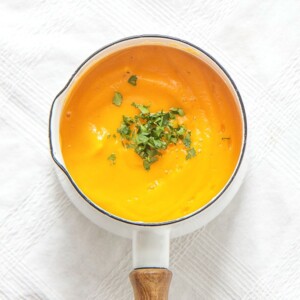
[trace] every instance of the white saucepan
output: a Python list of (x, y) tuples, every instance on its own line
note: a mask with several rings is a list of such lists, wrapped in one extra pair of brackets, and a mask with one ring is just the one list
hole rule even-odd
[[(180, 39), (165, 36), (149, 35), (143, 35), (123, 39), (108, 45), (95, 52), (82, 63), (62, 90), (55, 99), (51, 109), (49, 125), (49, 133), (51, 153), (57, 168), (58, 177), (66, 193), (77, 208), (88, 218), (100, 227), (118, 235), (132, 239), (133, 247), (133, 270), (130, 275), (136, 299), (167, 299), (171, 273), (168, 269), (169, 265), (169, 247), (170, 239), (189, 233), (202, 227), (218, 215), (230, 202), (240, 186), (244, 177), (246, 168), (245, 155), (247, 132), (246, 116), (241, 97), (233, 81), (221, 65), (210, 55), (198, 47)], [(154, 44), (171, 46), (193, 54), (214, 69), (225, 82), (232, 93), (239, 109), (243, 126), (243, 138), (239, 160), (233, 173), (223, 189), (203, 207), (187, 216), (172, 221), (157, 223), (146, 223), (129, 221), (111, 214), (95, 204), (82, 193), (68, 172), (63, 159), (60, 144), (59, 128), (61, 115), (67, 94), (80, 75), (96, 61), (115, 52), (128, 47), (145, 44), (150, 45)]]

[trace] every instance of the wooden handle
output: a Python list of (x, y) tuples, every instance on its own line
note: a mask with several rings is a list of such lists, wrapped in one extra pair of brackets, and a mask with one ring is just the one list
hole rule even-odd
[(161, 268), (146, 268), (144, 269), (136, 269), (131, 272), (129, 276), (131, 283), (133, 287), (135, 300), (167, 300), (168, 298), (169, 287), (171, 280), (172, 276), (172, 272), (167, 269)]

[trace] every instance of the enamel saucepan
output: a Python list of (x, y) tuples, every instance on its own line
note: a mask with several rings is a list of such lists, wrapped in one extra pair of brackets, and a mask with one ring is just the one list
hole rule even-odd
[[(168, 269), (169, 265), (169, 247), (170, 239), (189, 233), (202, 227), (218, 215), (229, 203), (237, 191), (242, 182), (246, 170), (245, 153), (247, 130), (246, 117), (244, 107), (239, 93), (233, 81), (221, 65), (210, 55), (196, 46), (176, 38), (155, 35), (147, 36), (143, 35), (123, 39), (102, 48), (86, 59), (75, 72), (64, 88), (57, 96), (54, 101), (51, 109), (49, 125), (49, 133), (51, 153), (57, 168), (58, 177), (66, 193), (77, 208), (88, 218), (100, 227), (118, 235), (132, 239), (133, 255), (133, 270), (129, 276), (134, 290), (135, 299), (167, 299), (169, 286), (172, 274)], [(233, 95), (238, 107), (243, 125), (243, 137), (239, 159), (235, 169), (227, 183), (219, 193), (207, 204), (191, 214), (175, 220), (159, 223), (146, 223), (129, 221), (109, 213), (95, 204), (82, 193), (68, 172), (64, 162), (61, 150), (59, 132), (60, 120), (67, 93), (80, 75), (95, 62), (115, 52), (128, 47), (153, 44), (172, 46), (193, 54), (214, 69), (225, 82)]]

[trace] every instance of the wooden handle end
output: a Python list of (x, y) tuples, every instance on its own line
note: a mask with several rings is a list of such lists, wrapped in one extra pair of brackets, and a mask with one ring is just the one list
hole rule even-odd
[(133, 287), (135, 300), (167, 300), (168, 296), (169, 288), (172, 276), (172, 272), (167, 269), (161, 268), (146, 268), (142, 269), (136, 269), (131, 272), (129, 276), (131, 283)]

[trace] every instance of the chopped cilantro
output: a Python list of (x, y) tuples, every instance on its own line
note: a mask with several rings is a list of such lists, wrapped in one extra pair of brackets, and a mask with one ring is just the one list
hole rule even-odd
[(128, 80), (128, 83), (134, 86), (136, 86), (137, 82), (137, 76), (136, 75), (132, 75)]
[(191, 132), (187, 130), (184, 125), (174, 125), (178, 123), (174, 119), (178, 116), (184, 115), (183, 109), (173, 108), (167, 112), (161, 111), (153, 113), (150, 113), (149, 106), (133, 103), (131, 105), (140, 110), (140, 113), (133, 117), (123, 116), (123, 120), (117, 131), (121, 136), (124, 147), (133, 149), (143, 160), (143, 165), (146, 170), (150, 170), (152, 164), (157, 161), (162, 154), (162, 151), (172, 144), (177, 144), (180, 140), (184, 145), (188, 149), (186, 159), (189, 159), (197, 155), (194, 148), (190, 149), (191, 143)]
[(185, 136), (183, 140), (184, 145), (188, 148), (191, 146), (191, 134), (189, 131)]
[(119, 92), (115, 92), (114, 94), (113, 101), (112, 99), (113, 104), (117, 106), (121, 106), (123, 98), (122, 94)]
[(137, 104), (133, 102), (132, 105), (133, 106), (141, 111), (142, 114), (146, 114), (149, 113), (149, 106), (141, 105), (142, 104)]
[(145, 170), (149, 171), (150, 169), (151, 164), (148, 160), (144, 159), (143, 161), (143, 165), (145, 169)]
[(177, 130), (177, 135), (181, 136), (185, 134), (186, 130), (187, 129), (183, 126), (179, 126)]
[(188, 149), (187, 152), (186, 158), (187, 160), (192, 158), (196, 156), (196, 152), (194, 148), (190, 148), (192, 149)]
[(184, 116), (184, 112), (183, 109), (179, 108), (171, 108), (170, 111), (174, 114), (181, 115), (179, 116)]
[(116, 159), (116, 155), (117, 154), (113, 153), (109, 155), (107, 159), (111, 161), (113, 165), (114, 163), (115, 165)]

